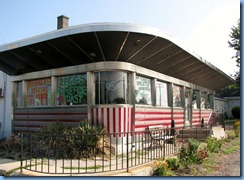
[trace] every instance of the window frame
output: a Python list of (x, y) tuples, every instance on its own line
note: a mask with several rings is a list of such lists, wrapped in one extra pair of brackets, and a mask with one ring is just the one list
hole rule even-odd
[[(126, 71), (120, 70), (122, 71), (114, 70), (108, 70), (104, 71), (96, 71), (93, 73), (94, 77), (94, 83), (93, 81), (94, 87), (94, 104), (97, 105), (103, 105), (120, 104), (128, 104), (129, 102), (129, 93), (131, 83), (130, 82), (130, 76), (128, 71)], [(123, 80), (121, 86), (125, 87), (122, 93), (123, 95), (121, 97), (115, 98), (109, 103), (109, 101), (106, 100), (106, 94), (105, 95), (104, 101), (108, 103), (101, 103), (101, 83), (101, 73), (122, 73), (127, 76), (126, 77), (127, 80)], [(117, 84), (121, 82), (115, 82), (117, 80), (111, 81), (110, 80), (111, 84), (107, 85), (107, 83), (105, 86), (108, 91), (114, 91), (116, 94), (115, 90), (118, 94), (120, 93), (121, 95), (121, 92), (117, 91), (118, 89), (119, 91), (119, 87), (116, 87)], [(98, 85), (97, 84), (96, 75), (97, 77), (96, 73), (99, 73), (99, 85)], [(113, 88), (113, 84), (116, 89), (112, 90), (112, 89), (109, 90), (108, 88)], [(104, 91), (103, 93), (108, 93), (105, 91)], [(116, 101), (117, 101), (117, 103), (113, 102)], [(98, 87), (98, 89), (97, 90), (97, 85)], [(110, 77), (112, 77), (111, 75)], [(120, 79), (119, 81), (121, 81)], [(98, 95), (97, 93), (98, 91)]]
[[(56, 79), (57, 83), (55, 89), (56, 96), (55, 97), (55, 103), (57, 107), (72, 106), (78, 106), (87, 105), (88, 103), (87, 92), (88, 90), (88, 80), (87, 73), (80, 73), (78, 74), (74, 74), (61, 76), (57, 76)], [(59, 86), (59, 78), (72, 77), (78, 76), (85, 76), (85, 78), (86, 80), (84, 85), (83, 86), (87, 88), (84, 90), (80, 90), (82, 89), (78, 88), (77, 87), (76, 91), (80, 91), (80, 97), (77, 97), (77, 94), (79, 93), (73, 94), (71, 94), (72, 90), (72, 89), (67, 92), (70, 93), (70, 98), (72, 95), (74, 100), (75, 99), (78, 101), (84, 101), (83, 98), (85, 98), (85, 103), (78, 104), (74, 102), (74, 105), (73, 102), (65, 102), (71, 104), (61, 104), (61, 106), (58, 102)], [(81, 87), (81, 85), (77, 84), (73, 84), (70, 86), (79, 86)], [(65, 82), (67, 86), (70, 85), (70, 84), (67, 85), (67, 81), (64, 82), (64, 86), (65, 86)], [(85, 91), (86, 93), (85, 95), (81, 93), (85, 93), (83, 92)], [(81, 96), (85, 96), (86, 97), (81, 97)], [(66, 89), (67, 87), (63, 87)], [(73, 83), (75, 81), (74, 79)]]
[[(168, 96), (169, 96), (168, 89), (168, 83), (167, 82), (159, 81), (157, 79), (156, 84), (156, 88), (155, 86), (156, 92), (156, 102), (155, 103), (156, 107), (169, 107)], [(157, 87), (158, 89), (158, 84), (165, 84), (166, 86), (165, 85), (165, 90), (163, 91), (166, 91), (166, 103), (165, 104), (167, 105), (161, 105), (161, 104), (160, 102), (160, 105), (156, 104), (158, 103), (158, 99), (157, 97), (158, 97), (157, 91), (158, 93)], [(162, 102), (162, 99), (159, 100), (159, 101)], [(162, 91), (161, 92), (162, 94)]]

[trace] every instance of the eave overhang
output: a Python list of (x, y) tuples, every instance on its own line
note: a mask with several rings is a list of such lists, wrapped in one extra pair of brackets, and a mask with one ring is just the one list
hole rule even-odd
[(117, 23), (95, 23), (76, 26), (58, 30), (0, 46), (0, 69), (11, 76), (21, 75), (27, 73), (58, 68), (104, 61), (119, 61), (131, 63), (161, 73), (216, 91), (222, 88), (234, 83), (234, 80), (219, 69), (208, 62), (195, 53), (184, 47), (171, 35), (159, 29), (151, 27), (133, 24)]

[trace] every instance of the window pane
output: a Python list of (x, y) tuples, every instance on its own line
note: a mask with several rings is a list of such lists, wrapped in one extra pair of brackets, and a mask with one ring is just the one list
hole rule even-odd
[(207, 98), (208, 96), (207, 103), (207, 109), (213, 109), (213, 95), (212, 94), (208, 94)]
[(95, 103), (98, 104), (127, 104), (128, 102), (128, 83), (129, 85), (128, 78), (128, 74), (124, 72), (115, 72), (111, 71), (109, 72), (99, 72), (95, 73)]
[(77, 105), (86, 104), (87, 102), (87, 78), (86, 74), (79, 74), (81, 75), (76, 75), (68, 76), (58, 77), (57, 82), (57, 105)]
[(168, 105), (168, 96), (167, 89), (167, 85), (166, 83), (158, 82), (156, 84), (156, 105), (159, 106), (167, 107)]
[(145, 104), (150, 105), (152, 104), (151, 97), (151, 79), (139, 76), (136, 76), (136, 80), (135, 95), (135, 100), (137, 104)]
[(15, 103), (16, 107), (21, 107), (22, 101), (22, 82), (17, 82), (17, 87), (16, 92), (17, 92), (16, 96), (17, 96), (15, 99), (16, 102)]
[(204, 109), (206, 108), (206, 93), (202, 92), (201, 95), (201, 108)]
[(36, 107), (51, 106), (51, 79), (49, 78), (45, 78), (47, 79), (41, 79), (28, 81), (27, 84), (27, 99), (26, 101), (27, 107)]
[(175, 86), (174, 84), (173, 89), (173, 106), (176, 107), (182, 107), (181, 98), (181, 91), (182, 93), (181, 88), (180, 86)]
[(199, 104), (199, 92), (195, 90), (193, 90), (193, 93), (192, 106), (193, 109), (198, 109), (199, 107), (198, 108)]

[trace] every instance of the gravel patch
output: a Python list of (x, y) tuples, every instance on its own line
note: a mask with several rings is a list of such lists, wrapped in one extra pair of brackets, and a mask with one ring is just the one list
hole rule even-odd
[(240, 150), (239, 150), (237, 151), (236, 151), (231, 154), (219, 157), (218, 160), (218, 165), (213, 166), (214, 170), (212, 173), (208, 174), (210, 176), (240, 176)]
[(208, 161), (201, 164), (195, 165), (197, 164), (191, 165), (189, 169), (184, 169), (176, 172), (177, 176), (240, 176), (240, 146), (240, 137), (227, 141), (223, 141), (221, 147), (220, 151), (217, 153), (211, 153), (210, 157), (206, 160)]

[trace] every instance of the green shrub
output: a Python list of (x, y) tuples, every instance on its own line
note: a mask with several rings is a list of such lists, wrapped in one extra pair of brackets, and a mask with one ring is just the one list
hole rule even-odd
[(92, 126), (87, 120), (83, 120), (79, 126), (75, 126), (73, 127), (58, 123), (48, 125), (41, 128), (39, 132), (34, 136), (32, 140), (38, 144), (33, 148), (35, 156), (44, 156), (51, 157), (55, 156), (57, 158), (73, 158), (88, 157), (92, 157), (99, 154), (106, 154), (105, 152), (108, 148), (106, 149), (104, 148), (105, 144), (108, 146), (108, 142), (109, 140), (106, 134), (106, 130), (104, 128), (97, 126)]
[(236, 135), (234, 131), (229, 131), (228, 130), (227, 135), (226, 141), (228, 141), (228, 140), (236, 138)]
[(47, 134), (45, 135), (52, 134), (61, 134), (67, 130), (72, 129), (72, 127), (67, 125), (63, 123), (53, 123), (46, 125), (42, 126), (38, 132), (36, 132), (40, 135)]
[(63, 123), (52, 123), (41, 127), (39, 131), (31, 137), (32, 144), (33, 143), (37, 142), (33, 149), (35, 156), (45, 156), (50, 157), (54, 156), (59, 157), (66, 157), (69, 155), (66, 155), (67, 151), (69, 151), (71, 145), (68, 142), (69, 137), (65, 136), (64, 135), (65, 132), (72, 128), (72, 127), (69, 126)]
[(0, 152), (16, 153), (21, 152), (21, 137), (16, 135), (12, 135), (12, 136), (6, 139), (0, 139)]
[(179, 162), (177, 158), (169, 158), (166, 160), (168, 164), (168, 168), (174, 171), (178, 169), (180, 165), (179, 166)]
[(218, 152), (221, 147), (222, 144), (220, 139), (219, 141), (217, 138), (210, 136), (206, 139), (206, 141), (208, 150), (212, 153), (213, 152)]
[(234, 106), (236, 107), (233, 107), (231, 112), (232, 112), (233, 117), (236, 119), (240, 119), (240, 107), (238, 106)]
[(200, 163), (202, 162), (204, 158), (208, 157), (208, 150), (206, 145), (205, 144), (201, 144), (198, 140), (190, 138), (188, 140), (188, 144), (186, 145), (183, 144), (180, 148), (179, 155), (178, 153), (179, 161), (180, 165), (181, 165), (187, 168), (190, 165), (194, 163)]
[(207, 147), (207, 144), (205, 143), (201, 143), (197, 149), (194, 153), (193, 158), (194, 156), (193, 161), (193, 162), (198, 164), (203, 162), (204, 159), (208, 157), (209, 157), (209, 151)]
[(224, 119), (226, 120), (230, 118), (229, 117), (227, 113), (227, 111), (225, 111), (223, 115), (224, 115)]
[(200, 144), (200, 142), (196, 139), (190, 138), (188, 139), (189, 145), (189, 151), (190, 155), (195, 153), (195, 152), (198, 148)]
[[(67, 133), (67, 135), (72, 135), (72, 137), (69, 142), (69, 143), (72, 147), (74, 150), (74, 152), (78, 152), (82, 154), (82, 156), (87, 157), (96, 156), (94, 155), (100, 154), (104, 144), (103, 141), (107, 140), (107, 136), (105, 136), (106, 131), (107, 130), (103, 128), (98, 126), (92, 126), (89, 122), (85, 120), (80, 123), (80, 126), (76, 127), (74, 127), (65, 133)], [(76, 156), (79, 154), (73, 154)]]
[(179, 157), (179, 162), (182, 166), (187, 167), (191, 164), (191, 162), (189, 158), (189, 150), (186, 145), (182, 144), (182, 145), (179, 150), (178, 159)]

